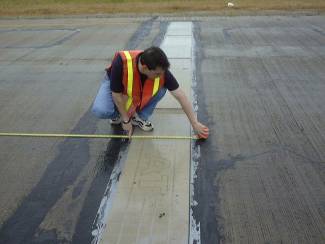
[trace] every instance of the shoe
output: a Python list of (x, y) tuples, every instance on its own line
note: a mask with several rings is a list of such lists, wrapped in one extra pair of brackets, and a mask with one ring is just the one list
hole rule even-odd
[(136, 116), (132, 117), (131, 122), (133, 125), (137, 126), (143, 130), (145, 131), (149, 131), (153, 130), (153, 126), (151, 122), (150, 121), (141, 119), (138, 115), (134, 115)]
[(117, 117), (109, 120), (110, 124), (113, 125), (117, 125), (121, 123), (122, 121), (121, 117), (119, 114)]

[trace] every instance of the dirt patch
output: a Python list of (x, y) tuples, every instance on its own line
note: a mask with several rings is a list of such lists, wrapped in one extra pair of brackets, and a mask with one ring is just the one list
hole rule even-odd
[[(255, 12), (269, 10), (296, 11), (297, 10), (311, 10), (319, 12), (325, 12), (325, 1), (321, 0), (274, 0), (270, 1), (262, 0), (228, 0), (222, 0), (214, 1), (208, 0), (196, 1), (192, 0), (176, 1), (137, 1), (127, 0), (118, 2), (113, 0), (32, 0), (19, 1), (21, 0), (2, 0), (0, 3), (0, 16), (38, 16), (61, 15), (101, 14), (116, 14), (131, 13), (135, 14), (152, 13), (182, 13), (196, 11), (220, 12), (224, 14), (234, 15), (239, 14), (243, 11), (250, 11)], [(228, 2), (234, 3), (232, 7), (228, 7)]]

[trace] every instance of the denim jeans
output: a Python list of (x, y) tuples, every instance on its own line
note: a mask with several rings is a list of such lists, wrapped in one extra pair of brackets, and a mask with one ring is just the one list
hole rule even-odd
[[(112, 92), (110, 88), (110, 81), (107, 75), (105, 75), (93, 104), (92, 111), (98, 118), (105, 119), (109, 119), (116, 118), (119, 114), (116, 106), (113, 101)], [(166, 93), (167, 89), (162, 87), (157, 93), (141, 111), (137, 111), (138, 116), (143, 120), (147, 120), (152, 114), (157, 104), (163, 97)]]

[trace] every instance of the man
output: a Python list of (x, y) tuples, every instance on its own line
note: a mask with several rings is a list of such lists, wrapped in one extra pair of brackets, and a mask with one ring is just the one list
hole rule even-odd
[(110, 119), (110, 124), (118, 124), (122, 123), (122, 128), (127, 131), (129, 138), (132, 134), (133, 130), (133, 125), (138, 127), (145, 131), (150, 131), (154, 128), (152, 124), (148, 119), (152, 114), (157, 104), (165, 94), (168, 89), (179, 103), (187, 116), (193, 128), (201, 138), (207, 138), (209, 134), (209, 129), (198, 121), (195, 115), (190, 102), (169, 69), (170, 64), (166, 55), (159, 47), (151, 47), (143, 51), (136, 50), (128, 51), (120, 51), (116, 53), (110, 66), (106, 69), (107, 73), (102, 83), (94, 102), (92, 110), (95, 115), (100, 118)]

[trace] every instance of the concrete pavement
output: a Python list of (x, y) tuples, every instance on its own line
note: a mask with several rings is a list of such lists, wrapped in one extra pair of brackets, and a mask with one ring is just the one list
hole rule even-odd
[(325, 133), (325, 72), (324, 68), (325, 26), (324, 16), (310, 16), (290, 17), (278, 16), (260, 17), (245, 16), (236, 18), (223, 17), (214, 22), (203, 22), (195, 24), (196, 51), (197, 57), (196, 69), (197, 73), (199, 116), (204, 120), (208, 120), (211, 128), (211, 137), (201, 148), (201, 157), (198, 165), (195, 198), (198, 203), (194, 208), (194, 215), (200, 226), (202, 243), (294, 243), (322, 243), (325, 239), (325, 184)]
[[(98, 243), (188, 243), (189, 209), (189, 177), (191, 140), (138, 140), (131, 142), (127, 157), (114, 193), (110, 195), (113, 203), (107, 205), (107, 218)], [(174, 75), (178, 77), (181, 87), (191, 99), (190, 89), (192, 81), (192, 57), (193, 39), (191, 22), (172, 22), (168, 27), (161, 46), (170, 59), (171, 69)], [(174, 98), (166, 96), (158, 106), (153, 119), (155, 127), (153, 135), (191, 135), (190, 124)], [(135, 134), (145, 134), (136, 130)]]
[[(194, 17), (82, 18), (0, 20), (0, 131), (89, 133), (120, 133), (112, 130), (106, 121), (97, 120), (88, 111), (96, 93), (106, 64), (117, 49), (145, 48), (153, 44), (161, 44), (170, 21), (193, 21), (195, 42), (194, 53), (195, 63), (192, 67), (199, 117), (204, 122), (208, 123), (211, 133), (209, 140), (192, 146), (193, 150), (201, 155), (191, 161), (196, 167), (193, 171), (193, 199), (189, 214), (190, 229), (189, 240), (204, 243), (271, 243), (275, 242), (294, 243), (323, 243), (325, 234), (325, 187), (324, 162), (325, 130), (324, 89), (325, 21), (324, 16), (286, 16)], [(97, 140), (10, 138), (1, 137), (0, 142), (0, 242), (13, 243), (89, 243), (92, 239), (92, 232), (99, 207), (112, 172), (117, 163), (127, 159), (128, 153), (143, 151), (138, 157), (149, 157), (145, 148), (149, 147), (163, 158), (165, 152), (179, 146), (171, 144), (158, 146), (145, 142), (128, 147), (119, 140)], [(156, 133), (164, 132), (157, 122), (162, 113), (177, 112), (176, 117), (184, 118), (178, 111), (174, 102), (166, 98), (153, 119), (156, 124)], [(176, 71), (187, 71), (176, 66), (188, 64), (188, 60), (174, 60)], [(174, 50), (185, 56), (186, 41)], [(133, 200), (141, 199), (139, 195), (131, 195)], [(136, 182), (146, 179), (136, 175)], [(131, 169), (124, 174), (135, 173)], [(166, 221), (165, 214), (159, 220)], [(177, 37), (170, 37), (177, 43)], [(170, 163), (177, 164), (176, 158)]]

